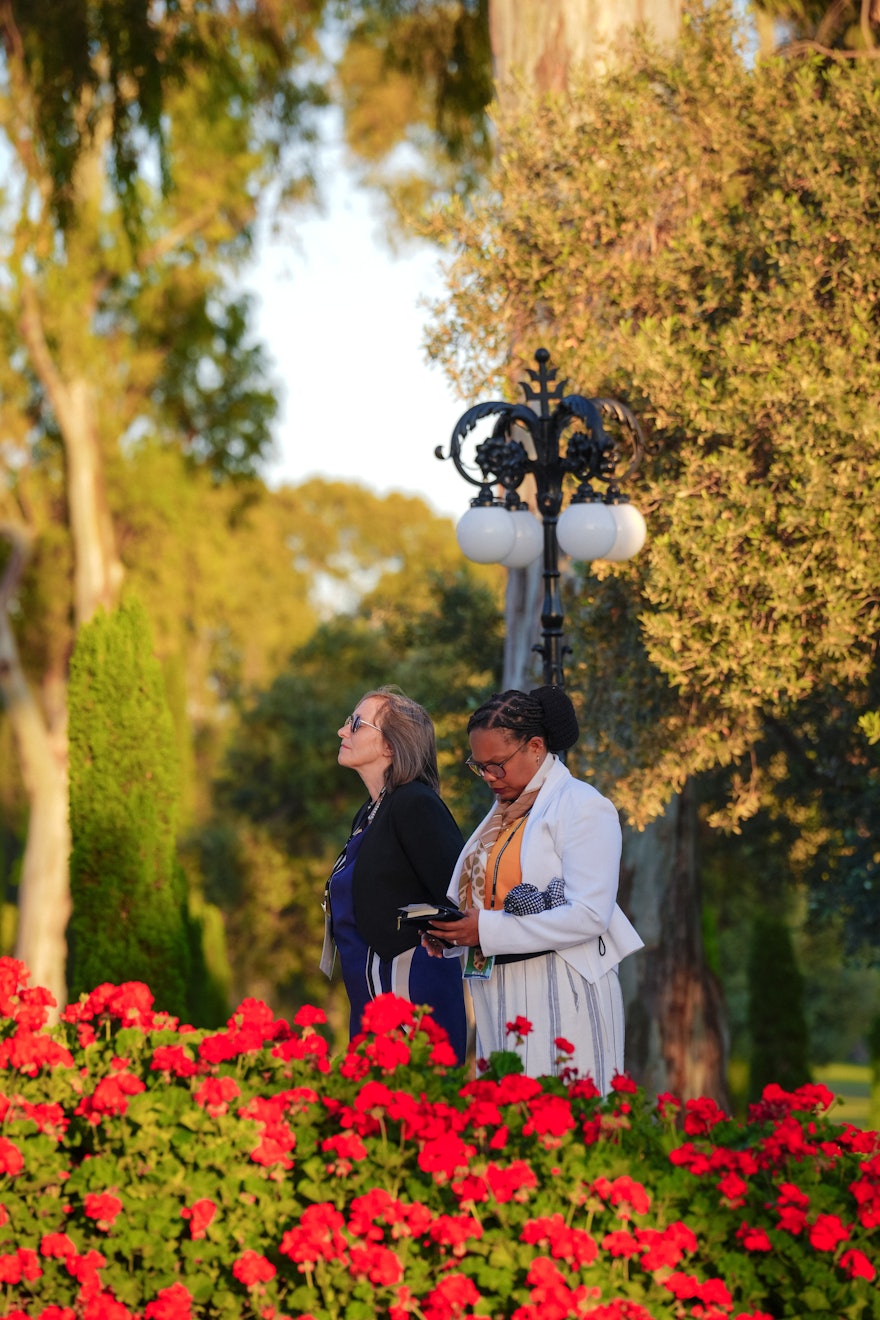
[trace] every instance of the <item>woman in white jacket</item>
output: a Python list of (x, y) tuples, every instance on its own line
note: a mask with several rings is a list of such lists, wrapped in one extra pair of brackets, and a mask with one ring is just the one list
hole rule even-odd
[[(466, 844), (453, 872), (449, 895), (466, 914), (460, 921), (433, 925), (437, 935), (453, 947), (446, 954), (461, 954), (475, 1012), (478, 1059), (496, 1050), (517, 1048), (528, 1075), (539, 1076), (576, 1068), (578, 1077), (590, 1076), (601, 1093), (608, 1093), (614, 1074), (624, 1068), (624, 1013), (617, 968), (622, 958), (642, 946), (642, 941), (616, 902), (622, 837), (616, 808), (590, 785), (574, 778), (556, 754), (575, 744), (579, 731), (572, 703), (561, 687), (543, 687), (528, 693), (513, 690), (492, 696), (469, 720), (470, 768), (484, 779), (495, 795), (495, 805)], [(445, 951), (439, 941), (427, 934), (424, 941), (432, 953)], [(531, 1031), (507, 1029), (518, 1021), (531, 1023)]]

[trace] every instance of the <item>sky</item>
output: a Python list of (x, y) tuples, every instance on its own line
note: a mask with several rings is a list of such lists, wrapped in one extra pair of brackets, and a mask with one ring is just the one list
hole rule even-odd
[(437, 444), (446, 452), (455, 421), (475, 400), (457, 400), (438, 367), (427, 365), (421, 345), (427, 313), (418, 300), (442, 291), (438, 254), (426, 245), (409, 247), (401, 256), (393, 256), (381, 241), (381, 220), (375, 202), (357, 188), (336, 157), (321, 184), (326, 204), (322, 216), (301, 216), (286, 222), (284, 238), (260, 240), (258, 260), (244, 284), (257, 298), (256, 330), (268, 352), (282, 389), (276, 458), (265, 471), (270, 485), (294, 484), (314, 475), (360, 482), (382, 495), (393, 489), (423, 497), (436, 512), (459, 518), (475, 492), (456, 471), (450, 459), (442, 462), (433, 457)]

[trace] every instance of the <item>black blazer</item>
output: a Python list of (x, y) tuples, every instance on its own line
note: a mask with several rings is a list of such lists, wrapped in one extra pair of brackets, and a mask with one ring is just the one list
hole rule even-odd
[[(366, 832), (353, 872), (353, 898), (355, 921), (360, 935), (381, 957), (389, 959), (418, 944), (420, 937), (418, 930), (397, 930), (397, 909), (407, 904), (424, 901), (444, 902), (452, 873), (464, 842), (453, 816), (437, 793), (422, 781), (411, 781), (386, 794)], [(356, 814), (353, 829), (366, 814), (368, 803)]]

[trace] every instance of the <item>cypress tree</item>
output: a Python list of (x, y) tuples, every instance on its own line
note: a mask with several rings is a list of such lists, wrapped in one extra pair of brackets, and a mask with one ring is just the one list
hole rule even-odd
[(157, 1007), (182, 1017), (186, 1012), (186, 994), (190, 961), (185, 878), (175, 856), (179, 789), (179, 757), (160, 664), (153, 654), (150, 628), (144, 607), (131, 597), (110, 614), (100, 612), (79, 631), (70, 667), (70, 789), (72, 914), (68, 930), (68, 986), (72, 999), (104, 982), (144, 981), (152, 988)]
[(748, 1022), (751, 1041), (749, 1080), (749, 1099), (758, 1100), (767, 1083), (776, 1083), (789, 1091), (811, 1080), (809, 1060), (809, 1037), (804, 1008), (804, 980), (797, 963), (788, 924), (782, 917), (761, 912), (754, 919), (749, 953), (748, 974), (749, 995)]

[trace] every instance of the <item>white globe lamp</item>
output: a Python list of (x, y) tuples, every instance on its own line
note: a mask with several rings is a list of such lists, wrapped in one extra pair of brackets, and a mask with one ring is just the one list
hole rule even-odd
[(557, 539), (564, 552), (581, 561), (590, 561), (604, 557), (614, 544), (618, 529), (610, 507), (600, 501), (573, 502), (562, 512), (557, 525)]
[(512, 549), (499, 563), (508, 568), (524, 568), (536, 561), (542, 555), (544, 542), (542, 523), (526, 507), (509, 511), (515, 530), (515, 539)]
[(611, 510), (616, 529), (616, 535), (611, 547), (602, 557), (608, 561), (619, 562), (628, 560), (640, 551), (646, 539), (647, 529), (645, 519), (638, 509), (628, 502), (608, 506)]
[(499, 563), (513, 550), (516, 537), (513, 515), (504, 507), (494, 504), (474, 504), (465, 513), (456, 526), (456, 537), (460, 548), (467, 558), (478, 563)]

